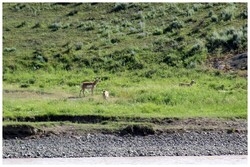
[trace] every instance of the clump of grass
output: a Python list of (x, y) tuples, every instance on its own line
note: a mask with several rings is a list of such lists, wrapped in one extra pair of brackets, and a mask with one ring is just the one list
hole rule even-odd
[(163, 34), (163, 30), (159, 28), (156, 28), (153, 32), (152, 34), (155, 35), (162, 35)]
[(219, 20), (217, 15), (212, 15), (211, 17), (211, 21), (214, 22), (218, 22)]
[(188, 9), (186, 13), (188, 13), (185, 15), (189, 16), (192, 16), (194, 13), (194, 9)]
[(115, 5), (111, 10), (111, 12), (118, 12), (124, 10), (126, 10), (128, 8), (128, 4), (126, 3), (116, 3)]
[(83, 47), (83, 43), (81, 42), (77, 42), (75, 45), (75, 49), (77, 50), (81, 50)]
[(42, 26), (40, 22), (38, 22), (32, 27), (33, 29), (37, 28), (41, 28)]
[(170, 23), (168, 27), (163, 30), (164, 33), (171, 32), (173, 32), (171, 31), (178, 29), (176, 30), (183, 28), (184, 26), (184, 22), (180, 20), (177, 18), (175, 20)]
[(247, 10), (242, 11), (239, 15), (239, 18), (246, 19), (248, 18), (248, 15)]
[(230, 6), (228, 7), (220, 13), (220, 19), (224, 21), (228, 21), (232, 19), (233, 19), (235, 11), (233, 10), (235, 10), (235, 6)]
[(56, 23), (52, 23), (51, 26), (50, 24), (48, 28), (52, 30), (50, 31), (55, 31), (59, 30), (62, 26), (63, 25), (59, 22), (54, 22)]
[(214, 53), (218, 48), (222, 48), (223, 50), (223, 52), (225, 52), (233, 50), (242, 50), (240, 49), (246, 45), (247, 34), (244, 30), (244, 27), (240, 28), (242, 29), (229, 28), (223, 31), (211, 33), (213, 34), (209, 37), (208, 37), (206, 46), (208, 49), (208, 51)]
[(9, 48), (5, 47), (4, 50), (4, 52), (15, 52), (16, 50), (16, 48), (12, 47), (13, 48)]

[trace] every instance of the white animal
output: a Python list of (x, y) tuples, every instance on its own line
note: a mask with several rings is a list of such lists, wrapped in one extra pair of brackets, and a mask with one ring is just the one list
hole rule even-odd
[(105, 90), (103, 92), (103, 97), (106, 101), (109, 97), (109, 92)]

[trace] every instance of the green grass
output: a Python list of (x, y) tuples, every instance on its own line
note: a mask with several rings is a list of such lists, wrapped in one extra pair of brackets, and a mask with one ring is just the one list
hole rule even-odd
[[(234, 52), (239, 53), (247, 50), (247, 34), (243, 27), (247, 27), (247, 21), (246, 17), (241, 17), (246, 15), (247, 7), (246, 3), (204, 3), (200, 4), (186, 3), (130, 3), (122, 10), (115, 12), (110, 12), (119, 4), (107, 3), (92, 5), (88, 3), (63, 5), (52, 3), (3, 3), (3, 55), (4, 74), (11, 72), (21, 71), (25, 69), (34, 70), (43, 70), (47, 71), (56, 70), (80, 70), (84, 68), (90, 68), (96, 71), (102, 70), (115, 72), (133, 68), (145, 68), (154, 64), (165, 63), (168, 65), (173, 65), (172, 60), (166, 62), (166, 58), (170, 55), (174, 55), (178, 57), (178, 62), (175, 66), (188, 66), (198, 64), (209, 56), (222, 56), (225, 54)], [(222, 34), (218, 39), (212, 40), (214, 34), (224, 32), (230, 28), (234, 29), (233, 34), (237, 36), (236, 41), (237, 45), (230, 43), (232, 36), (231, 34)], [(218, 16), (218, 22), (212, 22), (209, 16), (209, 11)], [(191, 48), (198, 43), (202, 44), (200, 49), (190, 53)], [(161, 32), (159, 35), (153, 35), (156, 29)], [(73, 11), (79, 11), (74, 15), (67, 15)], [(189, 10), (193, 11), (191, 16), (186, 14)], [(230, 19), (224, 20), (228, 13)], [(81, 49), (77, 46), (81, 43)], [(55, 26), (59, 29), (50, 28)], [(214, 49), (214, 45), (219, 46)]]
[[(247, 80), (237, 75), (238, 71), (226, 73), (212, 69), (206, 65), (208, 59), (220, 58), (238, 53), (247, 52), (247, 3), (128, 3), (124, 4), (116, 3), (102, 3), (95, 4), (85, 3), (79, 4), (37, 3), (3, 3), (3, 89), (13, 91), (3, 94), (3, 117), (30, 117), (42, 115), (95, 115), (156, 118), (173, 117), (185, 118), (190, 117), (218, 117), (229, 118), (236, 117), (247, 119)], [(103, 81), (98, 84), (93, 97), (88, 94), (86, 98), (77, 98), (80, 90), (80, 83), (84, 81), (93, 81), (97, 76)], [(198, 83), (190, 87), (179, 87), (179, 82), (189, 82), (193, 79)], [(102, 90), (109, 90), (111, 98), (106, 101), (101, 97)], [(211, 16), (217, 16), (215, 20), (211, 20)]]
[[(222, 117), (227, 118), (234, 117), (247, 118), (247, 80), (239, 77), (231, 78), (226, 75), (214, 76), (198, 72), (194, 70), (189, 74), (198, 82), (191, 87), (181, 87), (177, 84), (181, 82), (191, 82), (184, 77), (180, 78), (173, 77), (169, 78), (159, 78), (156, 80), (142, 78), (138, 77), (135, 83), (136, 78), (131, 78), (124, 76), (114, 77), (110, 80), (104, 81), (98, 84), (95, 95), (91, 96), (89, 91), (86, 97), (73, 99), (69, 97), (78, 97), (79, 90), (79, 86), (66, 86), (60, 89), (43, 88), (43, 91), (49, 93), (40, 95), (31, 91), (27, 97), (22, 92), (16, 93), (16, 96), (12, 95), (4, 95), (3, 100), (3, 117), (29, 117), (43, 115), (94, 115), (136, 117), (178, 117), (182, 118), (193, 117)], [(109, 90), (111, 96), (109, 100), (102, 99), (101, 93), (103, 89)], [(23, 90), (33, 90), (32, 87), (23, 89)], [(15, 88), (9, 88), (10, 90)]]

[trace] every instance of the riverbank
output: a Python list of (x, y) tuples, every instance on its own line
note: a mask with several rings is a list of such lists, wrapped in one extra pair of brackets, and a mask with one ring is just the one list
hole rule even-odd
[(225, 131), (193, 131), (191, 131), (168, 133), (164, 133), (142, 136), (124, 135), (114, 134), (92, 133), (77, 135), (71, 135), (67, 134), (63, 135), (51, 135), (47, 137), (20, 139), (7, 139), (3, 140), (3, 158), (66, 158), (89, 157), (128, 157), (151, 156), (203, 156), (226, 155), (247, 155), (247, 131), (233, 132), (229, 133)]

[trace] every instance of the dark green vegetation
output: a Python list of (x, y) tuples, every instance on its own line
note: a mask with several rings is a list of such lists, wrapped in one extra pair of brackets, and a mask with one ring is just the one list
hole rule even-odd
[[(152, 69), (152, 65), (158, 65), (167, 66), (193, 68), (205, 61), (208, 56), (222, 56), (229, 53), (236, 53), (245, 52), (247, 48), (247, 3), (209, 3), (189, 4), (185, 3), (181, 4), (175, 3), (127, 3), (123, 4), (105, 3), (91, 4), (87, 3), (67, 4), (44, 3), (28, 4), (29, 3), (9, 4), (4, 3), (3, 8), (3, 13), (4, 73), (28, 70), (33, 71), (42, 70), (50, 72), (57, 70), (64, 70), (80, 72), (87, 68), (95, 72), (99, 72), (106, 71), (115, 73), (127, 70), (135, 70)], [(78, 84), (84, 78), (79, 78)], [(149, 73), (146, 77), (150, 77)]]
[[(247, 118), (247, 80), (239, 75), (243, 72), (237, 70), (226, 72), (214, 69), (209, 66), (211, 60), (222, 59), (240, 53), (247, 52), (247, 3), (241, 3), (90, 3), (3, 3), (3, 117), (7, 120), (14, 120), (18, 118), (32, 117), (68, 116), (97, 115), (111, 117), (124, 117), (159, 118), (174, 117), (183, 118), (194, 117)], [(86, 98), (78, 98), (81, 81), (93, 81), (97, 76), (102, 80), (97, 86), (94, 97), (88, 94)], [(197, 83), (191, 87), (179, 87), (180, 82), (190, 82), (193, 78)], [(110, 99), (106, 101), (102, 99), (101, 94), (102, 90), (108, 90), (110, 94)]]

